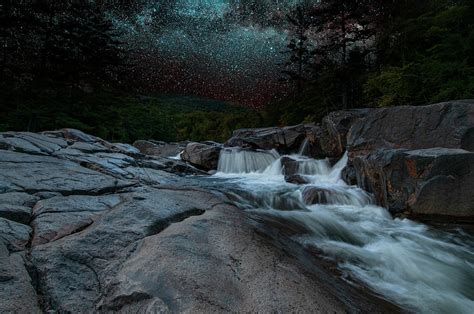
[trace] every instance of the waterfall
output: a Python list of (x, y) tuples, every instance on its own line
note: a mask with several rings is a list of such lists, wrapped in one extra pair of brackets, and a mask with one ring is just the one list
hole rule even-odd
[[(293, 239), (305, 247), (316, 247), (337, 264), (341, 271), (409, 311), (425, 313), (471, 313), (474, 306), (474, 237), (459, 231), (450, 233), (433, 229), (425, 225), (406, 219), (393, 219), (386, 209), (374, 205), (372, 196), (357, 187), (349, 186), (341, 179), (341, 173), (347, 162), (347, 154), (332, 168), (327, 160), (315, 160), (298, 155), (280, 157), (275, 151), (250, 151), (235, 149), (226, 149), (221, 152), (219, 163), (219, 173), (214, 177), (220, 189), (225, 189), (238, 206), (247, 211), (260, 212), (277, 217), (302, 228), (300, 235), (295, 235)], [(304, 177), (307, 183), (300, 186), (286, 182), (283, 174), (282, 163), (291, 168), (292, 173)], [(219, 176), (220, 172), (233, 175)]]
[(308, 138), (305, 138), (300, 147), (298, 153), (298, 155), (305, 156), (309, 155), (309, 142)]
[(280, 156), (275, 150), (267, 151), (255, 151), (245, 150), (238, 148), (226, 148), (221, 151), (218, 164), (218, 172), (225, 173), (234, 173), (236, 174), (243, 173), (262, 172), (279, 158)]

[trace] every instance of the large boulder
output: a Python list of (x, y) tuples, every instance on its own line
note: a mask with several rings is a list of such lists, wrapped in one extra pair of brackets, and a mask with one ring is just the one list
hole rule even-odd
[[(323, 153), (323, 157), (341, 158), (347, 149), (347, 135), (352, 125), (366, 116), (372, 109), (354, 109), (352, 110), (348, 110), (331, 112), (327, 116), (323, 118), (321, 125), (321, 132), (319, 135), (319, 144)], [(318, 156), (313, 156), (314, 157), (320, 157)]]
[(305, 138), (308, 126), (302, 125), (295, 125), (297, 126), (263, 128), (251, 129), (240, 129), (233, 132), (233, 136), (224, 145), (228, 147), (237, 147), (257, 149), (268, 150), (275, 149), (281, 153), (286, 153), (297, 152)]
[(219, 157), (222, 146), (215, 143), (212, 146), (210, 142), (209, 144), (192, 142), (188, 144), (184, 150), (181, 155), (182, 160), (186, 161), (190, 163), (200, 169), (207, 171), (212, 170), (216, 170), (218, 166)]
[(133, 142), (133, 146), (137, 148), (142, 154), (161, 157), (167, 157), (176, 156), (184, 150), (186, 144), (178, 143), (170, 143), (153, 141), (140, 140)]
[(431, 148), (418, 150), (394, 149), (384, 149), (376, 151), (367, 155), (355, 157), (353, 164), (357, 174), (357, 179), (359, 186), (373, 193), (378, 204), (387, 208), (394, 214), (402, 213), (415, 218), (426, 219), (442, 219), (445, 223), (451, 219), (455, 221), (474, 221), (474, 153), (461, 149)]
[(365, 118), (355, 122), (349, 132), (348, 137), (348, 148), (350, 158), (359, 155), (363, 155), (380, 148), (392, 148), (421, 149), (436, 147), (457, 148), (474, 151), (474, 100), (463, 100), (416, 107), (412, 106), (405, 106), (385, 108), (370, 111)]

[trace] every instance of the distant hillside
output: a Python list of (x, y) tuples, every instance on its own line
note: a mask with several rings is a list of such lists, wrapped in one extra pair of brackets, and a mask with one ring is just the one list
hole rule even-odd
[(204, 98), (196, 96), (183, 95), (159, 94), (151, 96), (150, 95), (142, 96), (137, 96), (138, 101), (143, 103), (152, 104), (165, 107), (169, 106), (174, 108), (175, 111), (189, 112), (194, 111), (201, 111), (208, 112), (212, 111), (217, 112), (230, 112), (234, 113), (241, 112), (248, 112), (249, 109), (241, 106), (237, 106), (226, 102), (212, 99)]
[(109, 91), (97, 91), (93, 93), (83, 93), (72, 95), (65, 91), (60, 90), (54, 94), (47, 94), (34, 98), (26, 99), (16, 96), (0, 95), (0, 101), (5, 109), (0, 112), (0, 131), (30, 131), (35, 132), (65, 128), (76, 128), (111, 141), (132, 142), (138, 139), (151, 139), (167, 141), (192, 140), (209, 140), (222, 141), (229, 137), (233, 129), (241, 127), (253, 127), (259, 123), (259, 115), (250, 109), (236, 106), (220, 101), (192, 96), (172, 95), (132, 95), (125, 93), (120, 95)]

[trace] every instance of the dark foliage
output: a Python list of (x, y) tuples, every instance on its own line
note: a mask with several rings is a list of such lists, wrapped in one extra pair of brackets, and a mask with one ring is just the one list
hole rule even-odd
[[(304, 55), (311, 53), (312, 58), (305, 61), (305, 70), (312, 72), (311, 79), (305, 80), (304, 91), (289, 99), (268, 106), (265, 111), (268, 124), (286, 124), (297, 123), (303, 120), (317, 121), (327, 112), (346, 108), (403, 105), (419, 105), (461, 98), (474, 98), (474, 58), (474, 2), (465, 0), (406, 0), (402, 1), (362, 0), (325, 0), (310, 9), (304, 10), (305, 15), (298, 18), (300, 20), (310, 20), (311, 24), (301, 33), (300, 28), (295, 28), (294, 37), (289, 46), (291, 53), (288, 61), (296, 69), (302, 61), (292, 56), (300, 54), (301, 46), (292, 44), (304, 38), (314, 43), (315, 48), (311, 51), (304, 51)], [(299, 17), (299, 8), (294, 14)]]

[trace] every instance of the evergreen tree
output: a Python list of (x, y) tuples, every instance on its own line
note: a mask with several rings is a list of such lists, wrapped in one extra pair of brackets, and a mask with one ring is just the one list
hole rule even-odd
[(310, 68), (312, 60), (312, 51), (313, 47), (307, 35), (308, 32), (312, 24), (311, 17), (305, 13), (303, 6), (298, 6), (294, 11), (287, 15), (287, 18), (292, 28), (294, 38), (292, 38), (287, 46), (287, 50), (282, 53), (289, 55), (288, 61), (284, 64), (286, 68), (281, 72), (284, 76), (281, 81), (295, 84), (298, 93), (302, 91), (304, 83), (309, 77), (311, 72)]

